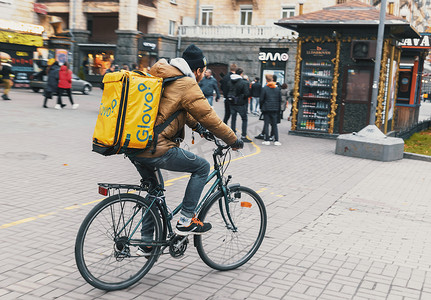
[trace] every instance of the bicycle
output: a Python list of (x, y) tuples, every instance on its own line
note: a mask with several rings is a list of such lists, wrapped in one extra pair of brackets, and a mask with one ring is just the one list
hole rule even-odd
[[(153, 169), (151, 177), (142, 179), (140, 185), (99, 183), (99, 193), (108, 197), (96, 205), (88, 214), (79, 228), (75, 245), (75, 260), (80, 273), (87, 282), (96, 288), (109, 291), (124, 289), (136, 283), (146, 275), (154, 264), (167, 248), (172, 257), (181, 257), (185, 252), (189, 243), (188, 236), (179, 236), (174, 233), (170, 221), (181, 209), (181, 204), (172, 210), (167, 206), (164, 191), (164, 183), (160, 169)], [(200, 257), (209, 267), (223, 271), (236, 269), (250, 260), (259, 248), (264, 238), (267, 222), (266, 210), (262, 199), (255, 191), (239, 184), (230, 184), (232, 176), (224, 176), (230, 162), (230, 147), (224, 145), (210, 134), (205, 134), (206, 139), (215, 141), (216, 147), (213, 152), (214, 170), (209, 174), (206, 184), (215, 179), (198, 204), (196, 211), (199, 220), (212, 223), (213, 228), (205, 235), (194, 235), (194, 244)], [(152, 231), (152, 240), (143, 240), (135, 235), (140, 230)], [(147, 252), (145, 256), (135, 254), (139, 247)], [(133, 190), (139, 194), (129, 193)], [(145, 197), (140, 195), (146, 191)]]

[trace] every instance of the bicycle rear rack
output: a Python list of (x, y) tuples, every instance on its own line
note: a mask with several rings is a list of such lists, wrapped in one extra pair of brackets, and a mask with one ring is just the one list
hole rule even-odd
[(127, 190), (127, 192), (132, 191), (130, 190), (141, 191), (148, 191), (148, 186), (141, 184), (142, 185), (122, 184), (102, 183), (98, 183), (99, 189), (98, 187), (99, 194), (106, 196), (110, 194), (109, 190)]

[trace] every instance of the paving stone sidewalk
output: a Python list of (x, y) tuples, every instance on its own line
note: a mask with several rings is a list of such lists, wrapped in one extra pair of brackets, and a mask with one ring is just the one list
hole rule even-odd
[[(257, 299), (431, 299), (430, 246), (431, 214), (431, 163), (406, 159), (393, 162), (381, 162), (334, 155), (336, 141), (288, 135), (289, 123), (284, 119), (280, 125), (282, 147), (264, 146), (258, 142), (246, 145), (243, 158), (237, 153), (229, 169), (235, 181), (257, 190), (266, 203), (269, 218), (267, 234), (261, 248), (250, 262), (237, 270), (226, 272), (213, 271), (201, 261), (192, 245), (179, 260), (164, 255), (140, 282), (128, 289), (109, 293), (95, 289), (84, 281), (77, 270), (73, 255), (76, 232), (85, 215), (101, 197), (97, 192), (97, 182), (138, 183), (138, 174), (131, 164), (121, 156), (106, 158), (91, 152), (91, 139), (100, 99), (100, 91), (96, 90), (89, 96), (73, 95), (80, 106), (78, 110), (65, 109), (61, 111), (42, 108), (42, 96), (25, 90), (12, 90), (13, 101), (0, 101), (0, 213), (0, 299)], [(180, 173), (164, 173), (165, 180), (170, 182), (167, 193), (172, 206), (180, 201), (187, 181)], [(186, 141), (191, 150), (210, 159), (212, 144), (201, 140), (192, 146), (189, 135)], [(253, 137), (262, 130), (262, 122), (249, 114), (249, 136)], [(214, 109), (223, 116), (223, 102), (217, 102)]]

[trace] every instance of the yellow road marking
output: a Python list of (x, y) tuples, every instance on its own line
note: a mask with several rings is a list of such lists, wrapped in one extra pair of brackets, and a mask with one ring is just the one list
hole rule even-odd
[(0, 226), (0, 229), (3, 229), (17, 225), (25, 223), (39, 219), (55, 214), (55, 212), (50, 212), (52, 213), (42, 214), (41, 214), (35, 217), (32, 217), (23, 219), (9, 223), (4, 224)]
[[(58, 212), (52, 212), (45, 214), (41, 214), (35, 217), (31, 217), (0, 225), (0, 229), (4, 229), (7, 228), (21, 224), (37, 220), (45, 217), (48, 216), (56, 214)], [(105, 198), (101, 199), (100, 199), (85, 203), (81, 204), (77, 204), (63, 208), (64, 210), (68, 210), (79, 209), (80, 207), (88, 205), (102, 201)], [(236, 158), (231, 160), (231, 162), (250, 157), (260, 153), (261, 151), (260, 147), (258, 146), (253, 142), (251, 144), (253, 145), (256, 150), (256, 152)], [(190, 175), (185, 175), (178, 177), (165, 181), (165, 186), (172, 186), (175, 181), (190, 177)], [(266, 190), (266, 188), (262, 188), (261, 190), (255, 192), (259, 193), (265, 190)]]

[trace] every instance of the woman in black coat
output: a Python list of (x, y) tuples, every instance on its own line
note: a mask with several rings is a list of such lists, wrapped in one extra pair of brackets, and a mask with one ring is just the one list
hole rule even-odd
[(48, 80), (44, 91), (44, 102), (43, 107), (47, 109), (47, 100), (52, 98), (53, 93), (57, 93), (58, 92), (58, 88), (59, 72), (60, 68), (59, 64), (56, 60), (52, 65), (48, 67), (47, 72), (48, 76)]
[(281, 99), (281, 91), (280, 89), (273, 80), (273, 76), (267, 73), (265, 77), (266, 78), (267, 84), (262, 90), (260, 98), (260, 107), (264, 117), (264, 126), (265, 140), (261, 143), (265, 145), (270, 145), (269, 136), (269, 125), (271, 125), (274, 136), (274, 145), (280, 146), (278, 130), (277, 124), (280, 111)]

